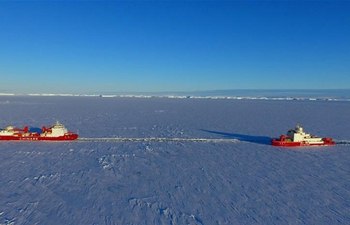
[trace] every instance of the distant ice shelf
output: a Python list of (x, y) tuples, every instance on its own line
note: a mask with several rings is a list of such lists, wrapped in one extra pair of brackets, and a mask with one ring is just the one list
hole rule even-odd
[(350, 101), (350, 97), (302, 97), (284, 96), (280, 97), (274, 96), (239, 96), (209, 95), (205, 96), (191, 95), (165, 95), (129, 94), (122, 94), (118, 95), (108, 94), (63, 94), (41, 93), (21, 94), (11, 93), (0, 93), (0, 97), (3, 96), (21, 96), (36, 97), (40, 96), (45, 97), (88, 97), (111, 98), (157, 98), (180, 99), (202, 99), (225, 100), (262, 100), (285, 101), (343, 101)]

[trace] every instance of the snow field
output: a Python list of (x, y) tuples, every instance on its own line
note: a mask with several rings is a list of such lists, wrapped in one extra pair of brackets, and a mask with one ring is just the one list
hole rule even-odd
[[(350, 222), (350, 175), (349, 146), (344, 144), (331, 147), (287, 148), (278, 148), (268, 145), (267, 141), (272, 136), (277, 136), (299, 123), (309, 132), (345, 141), (350, 140), (347, 130), (349, 126), (346, 114), (350, 107), (347, 102), (289, 102), (174, 99), (129, 99), (31, 98), (12, 98), (3, 99), (9, 104), (0, 104), (2, 115), (0, 122), (1, 126), (12, 124), (16, 126), (34, 126), (51, 125), (58, 119), (70, 130), (79, 132), (81, 138), (91, 138), (90, 141), (63, 142), (0, 142), (0, 163), (0, 224), (237, 224), (346, 224)], [(186, 139), (216, 139), (220, 140), (233, 139), (233, 142), (216, 141), (182, 141)], [(95, 141), (106, 140), (142, 139), (138, 141)], [(158, 138), (171, 141), (150, 141)]]

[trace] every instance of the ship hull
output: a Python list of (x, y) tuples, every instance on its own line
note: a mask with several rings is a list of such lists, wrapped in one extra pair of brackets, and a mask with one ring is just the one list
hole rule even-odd
[(72, 141), (77, 139), (78, 138), (78, 134), (68, 134), (70, 135), (66, 135), (57, 137), (47, 137), (38, 135), (28, 136), (0, 136), (0, 141)]
[(330, 140), (325, 140), (322, 142), (317, 142), (315, 143), (302, 141), (300, 142), (284, 141), (280, 141), (282, 140), (272, 138), (271, 140), (271, 144), (274, 146), (287, 147), (298, 147), (315, 146), (330, 146), (335, 145), (335, 142)]

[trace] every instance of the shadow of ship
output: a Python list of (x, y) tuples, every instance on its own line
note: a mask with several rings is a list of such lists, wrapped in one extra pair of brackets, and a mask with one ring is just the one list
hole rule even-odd
[(219, 135), (224, 138), (232, 139), (236, 139), (240, 141), (242, 141), (254, 143), (266, 145), (271, 145), (271, 137), (263, 136), (256, 136), (240, 134), (232, 133), (228, 133), (215, 131), (209, 130), (201, 129), (202, 131), (210, 133)]

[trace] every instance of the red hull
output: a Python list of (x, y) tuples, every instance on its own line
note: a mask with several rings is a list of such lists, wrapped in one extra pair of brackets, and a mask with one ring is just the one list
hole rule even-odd
[(274, 146), (289, 147), (309, 146), (330, 146), (335, 145), (335, 142), (330, 138), (323, 138), (323, 143), (311, 143), (303, 141), (304, 142), (300, 142), (284, 141), (280, 141), (282, 140), (272, 138), (271, 140), (271, 144)]
[(27, 136), (0, 136), (0, 141), (70, 141), (75, 140), (78, 138), (78, 134), (73, 134), (73, 133), (58, 137), (42, 137), (38, 134), (37, 133)]

